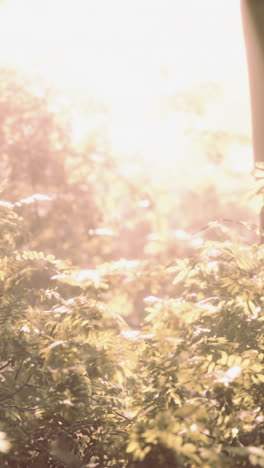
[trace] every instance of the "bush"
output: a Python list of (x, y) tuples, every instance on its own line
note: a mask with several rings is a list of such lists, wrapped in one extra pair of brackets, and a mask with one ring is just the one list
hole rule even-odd
[[(0, 440), (1, 466), (23, 467), (138, 467), (264, 467), (264, 410), (263, 287), (263, 246), (248, 246), (238, 242), (209, 242), (188, 259), (165, 265), (146, 262), (114, 262), (103, 265), (96, 270), (81, 270), (40, 252), (19, 249), (23, 236), (23, 221), (8, 203), (0, 202), (1, 242), (1, 291), (0, 314), (1, 327), (0, 400)], [(125, 302), (118, 298), (129, 297), (132, 302), (137, 296), (136, 280), (144, 285), (146, 310), (144, 322), (139, 330), (131, 330), (122, 316)]]

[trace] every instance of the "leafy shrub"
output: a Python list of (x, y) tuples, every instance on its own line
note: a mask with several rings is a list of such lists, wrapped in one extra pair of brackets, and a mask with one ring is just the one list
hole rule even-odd
[[(158, 299), (150, 308), (143, 329), (146, 339), (139, 361), (141, 394), (137, 405), (145, 406), (145, 413), (139, 414), (128, 448), (138, 459), (142, 459), (142, 467), (147, 454), (156, 453), (157, 448), (173, 451), (176, 458), (175, 466), (263, 466), (263, 407), (264, 403), (263, 350), (263, 248), (255, 246), (236, 245), (229, 243), (209, 243), (199, 255), (189, 260), (184, 269), (178, 266), (168, 268), (175, 270), (175, 286), (176, 298)], [(159, 466), (171, 466), (164, 460)]]
[[(96, 270), (81, 270), (40, 252), (22, 250), (17, 247), (23, 237), (23, 221), (15, 212), (11, 204), (2, 202), (0, 206), (1, 239), (0, 366), (0, 440), (1, 466), (28, 467), (151, 467), (264, 467), (264, 407), (263, 256), (263, 247), (227, 242), (209, 242), (188, 259), (176, 261), (168, 265), (157, 265), (146, 262), (116, 262), (103, 265)], [(122, 316), (122, 300), (116, 309), (118, 294), (134, 300), (138, 292), (134, 282), (144, 283), (146, 315), (140, 330), (130, 330)], [(111, 303), (111, 290), (117, 299)], [(147, 295), (156, 291), (156, 296)]]

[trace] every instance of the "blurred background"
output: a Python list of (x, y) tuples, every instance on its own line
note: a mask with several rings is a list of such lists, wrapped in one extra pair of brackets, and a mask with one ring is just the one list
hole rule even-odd
[(214, 224), (206, 230), (207, 224), (222, 221), (248, 243), (256, 241), (255, 233), (242, 223), (257, 223), (258, 201), (250, 197), (253, 181), (253, 170), (248, 82), (240, 14), (238, 1), (195, 0), (36, 0), (1, 0), (0, 5), (0, 150), (1, 200), (15, 204), (16, 209), (25, 219), (25, 237), (22, 241), (29, 248), (50, 252), (60, 258), (69, 258), (80, 267), (93, 267), (102, 262), (121, 259), (151, 259), (166, 261), (188, 254), (206, 239), (222, 239), (227, 235)]

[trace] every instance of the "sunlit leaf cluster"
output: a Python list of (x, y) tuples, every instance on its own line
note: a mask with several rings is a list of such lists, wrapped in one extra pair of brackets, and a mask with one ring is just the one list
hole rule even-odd
[[(1, 249), (0, 356), (0, 451), (1, 467), (126, 467), (130, 468), (163, 467), (264, 467), (264, 384), (263, 247), (235, 242), (208, 242), (190, 257), (161, 265), (146, 261), (122, 261), (106, 263), (93, 270), (83, 270), (37, 251), (22, 250), (17, 244), (24, 227), (13, 206), (4, 204), (0, 214), (0, 222), (5, 228), (5, 243)], [(137, 300), (140, 292), (144, 311), (143, 324), (131, 329), (131, 303)]]

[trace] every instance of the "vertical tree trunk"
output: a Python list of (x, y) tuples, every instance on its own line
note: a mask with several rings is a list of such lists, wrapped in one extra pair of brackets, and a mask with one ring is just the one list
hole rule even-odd
[[(241, 0), (241, 9), (248, 66), (251, 101), (252, 121), (252, 128), (254, 156), (255, 165), (262, 162), (264, 168), (264, 0)], [(260, 215), (261, 243), (263, 243), (264, 239), (264, 203)]]

